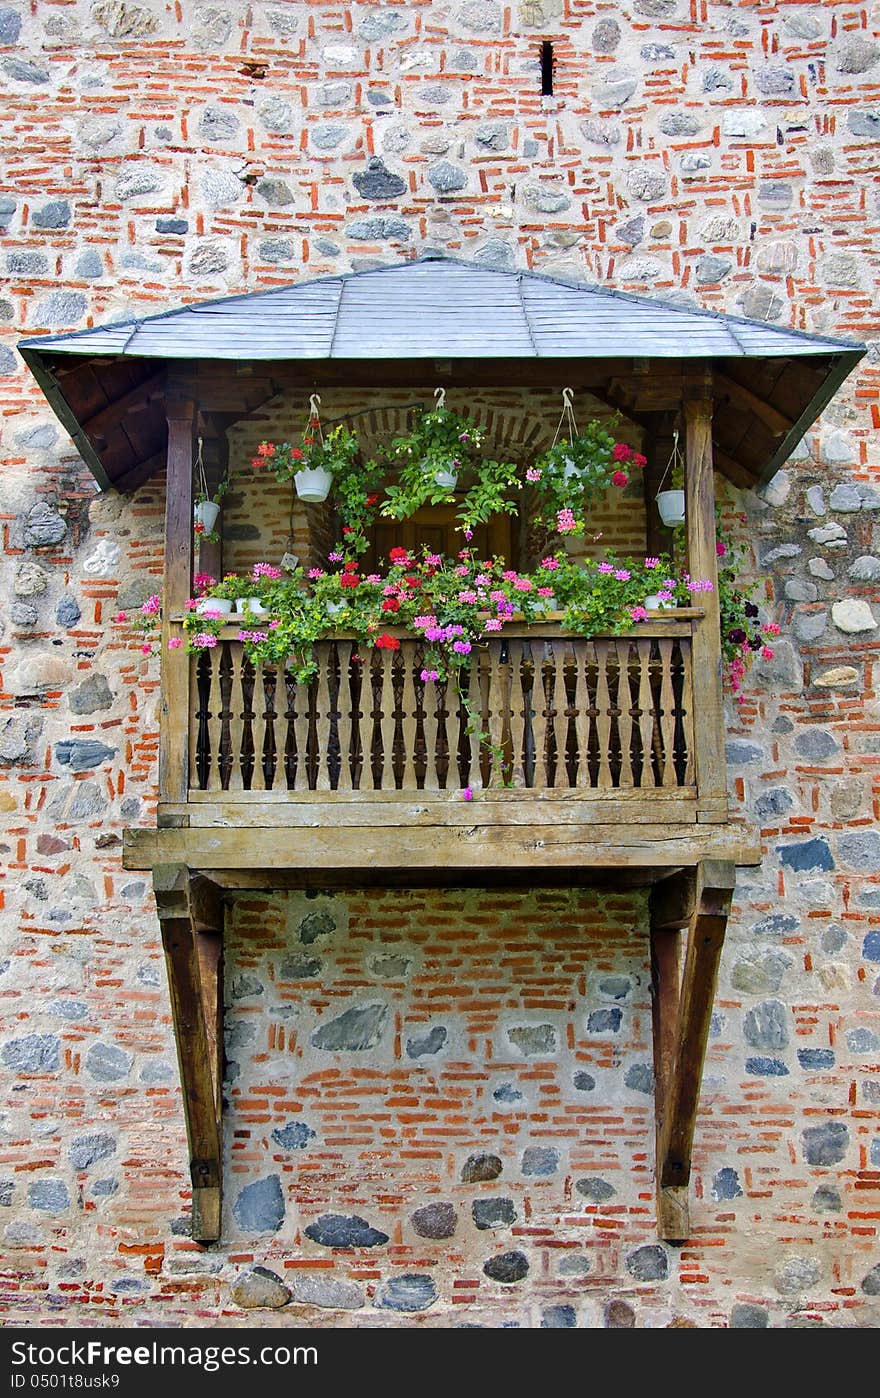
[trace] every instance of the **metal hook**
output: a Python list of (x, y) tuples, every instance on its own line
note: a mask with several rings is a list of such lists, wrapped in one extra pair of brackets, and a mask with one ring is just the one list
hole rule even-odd
[(445, 407), (446, 389), (442, 387), (438, 387), (434, 392), (434, 396), (437, 401), (437, 409), (442, 411)]
[(321, 400), (320, 396), (316, 393), (311, 395), (309, 401), (310, 413), (315, 417), (319, 416), (319, 411)]
[(562, 389), (562, 395), (564, 408), (571, 409), (573, 401), (573, 392), (571, 388), (567, 387)]

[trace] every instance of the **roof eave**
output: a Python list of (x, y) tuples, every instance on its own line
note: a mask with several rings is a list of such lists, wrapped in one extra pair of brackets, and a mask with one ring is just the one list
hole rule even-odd
[(867, 345), (857, 349), (847, 350), (833, 357), (829, 371), (818, 390), (781, 442), (771, 459), (756, 478), (755, 490), (767, 483), (786, 462), (805, 435), (831, 401), (852, 370), (867, 353)]
[(63, 394), (53, 372), (46, 366), (40, 353), (32, 348), (18, 345), (19, 352), (38, 383), (55, 414), (73, 441), (78, 451), (102, 490), (110, 490), (116, 488), (108, 474), (94, 446), (81, 427), (74, 413)]

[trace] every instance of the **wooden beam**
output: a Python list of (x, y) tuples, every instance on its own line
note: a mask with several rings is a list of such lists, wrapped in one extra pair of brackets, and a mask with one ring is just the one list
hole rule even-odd
[[(205, 879), (194, 880), (186, 865), (158, 865), (153, 872), (153, 882), (163, 941), (183, 1099), (193, 1193), (192, 1236), (202, 1242), (215, 1241), (220, 1236), (222, 1204), (222, 928), (223, 907), (219, 892), (209, 893)], [(203, 933), (195, 920), (207, 918), (218, 925)]]
[(190, 659), (184, 646), (169, 651), (168, 643), (172, 635), (170, 617), (183, 612), (192, 587), (193, 535), (193, 432), (196, 410), (193, 401), (172, 398), (167, 405), (168, 429), (163, 606), (159, 772), (160, 800), (185, 800), (189, 782)]
[(777, 437), (783, 437), (790, 431), (794, 424), (792, 420), (752, 391), (726, 374), (716, 370), (715, 375), (716, 388), (726, 395), (735, 406), (753, 414)]
[(164, 449), (131, 467), (122, 475), (113, 480), (113, 488), (121, 493), (130, 493), (137, 489), (159, 470), (167, 464), (167, 450)]
[[(658, 1225), (662, 1237), (679, 1242), (688, 1236), (687, 1188), (691, 1171), (691, 1157), (699, 1095), (719, 965), (735, 883), (735, 866), (728, 861), (703, 860), (693, 872), (678, 875), (666, 901), (666, 908), (677, 902), (682, 911), (692, 904), (683, 977), (678, 994), (675, 933), (652, 925), (652, 976), (656, 967), (658, 991), (655, 1000), (654, 1036), (655, 1078), (659, 1061), (657, 1117), (658, 1136), (656, 1171), (658, 1198)], [(662, 916), (659, 891), (656, 895), (658, 916)]]
[(685, 483), (688, 566), (692, 579), (708, 581), (714, 601), (695, 630), (692, 642), (693, 704), (696, 718), (694, 752), (699, 799), (726, 811), (727, 788), (724, 745), (725, 739), (722, 692), (720, 615), (717, 600), (718, 590), (712, 445), (712, 371), (708, 372), (688, 382), (684, 407), (685, 429)]
[(165, 390), (166, 373), (164, 367), (160, 371), (135, 386), (82, 423), (82, 430), (93, 440), (97, 439), (106, 441), (106, 432), (119, 425), (124, 417), (131, 413), (146, 410), (151, 400), (161, 397)]

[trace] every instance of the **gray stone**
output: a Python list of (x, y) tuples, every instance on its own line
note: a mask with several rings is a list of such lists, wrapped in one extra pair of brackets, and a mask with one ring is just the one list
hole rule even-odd
[(316, 250), (327, 256), (335, 256), (339, 254), (341, 250), (338, 244), (333, 243), (330, 239), (322, 238), (316, 240), (315, 245)]
[(117, 750), (93, 739), (72, 739), (59, 742), (55, 745), (56, 760), (62, 765), (68, 766), (72, 772), (82, 771), (91, 769), (101, 765), (114, 757)]
[(574, 1074), (573, 1079), (573, 1084), (576, 1090), (586, 1092), (594, 1090), (596, 1085), (596, 1081), (592, 1074), (585, 1071), (579, 1071)]
[(411, 229), (403, 220), (392, 217), (375, 216), (357, 221), (347, 227), (346, 233), (349, 238), (358, 241), (379, 241), (386, 240), (409, 241), (411, 237)]
[(852, 564), (847, 573), (852, 580), (862, 582), (875, 582), (880, 580), (880, 559), (872, 555), (860, 555)]
[(260, 120), (267, 131), (273, 134), (291, 135), (295, 128), (295, 122), (290, 104), (283, 98), (279, 96), (270, 96), (259, 103), (257, 110)]
[(288, 1122), (283, 1128), (276, 1128), (272, 1133), (272, 1139), (285, 1150), (298, 1150), (307, 1147), (310, 1141), (316, 1139), (316, 1132), (305, 1122), (301, 1120)]
[(39, 209), (33, 211), (30, 217), (31, 224), (38, 229), (53, 230), (67, 227), (71, 219), (71, 211), (70, 204), (65, 200), (54, 200), (45, 204)]
[(378, 1308), (405, 1313), (421, 1312), (428, 1309), (437, 1299), (436, 1285), (429, 1274), (410, 1273), (387, 1279), (379, 1289), (375, 1303)]
[(597, 23), (593, 29), (591, 39), (593, 50), (599, 53), (609, 53), (614, 51), (620, 42), (621, 34), (620, 27), (613, 18), (604, 18)]
[(211, 143), (221, 143), (233, 139), (238, 132), (240, 123), (234, 112), (228, 109), (209, 107), (203, 112), (198, 128), (200, 137), (205, 141)]
[(115, 1082), (126, 1078), (133, 1065), (133, 1056), (118, 1046), (97, 1041), (89, 1049), (85, 1057), (85, 1068), (94, 1079), (104, 1082)]
[(29, 598), (41, 595), (48, 589), (48, 573), (36, 563), (29, 561), (21, 562), (16, 571), (13, 587), (15, 596)]
[(777, 1267), (774, 1273), (774, 1279), (777, 1291), (783, 1295), (789, 1296), (798, 1295), (814, 1286), (821, 1276), (821, 1265), (815, 1257), (793, 1256), (783, 1260)]
[(264, 994), (264, 984), (256, 977), (247, 973), (241, 973), (233, 977), (231, 987), (232, 999), (235, 1001)]
[(878, 1263), (866, 1273), (861, 1283), (861, 1289), (864, 1294), (872, 1296), (880, 1296), (880, 1263)]
[(748, 994), (757, 994), (772, 993), (778, 991), (785, 973), (793, 963), (792, 957), (782, 951), (768, 950), (747, 950), (734, 966), (731, 975), (731, 984), (733, 988)]
[(221, 241), (208, 239), (203, 241), (197, 246), (189, 260), (189, 272), (196, 276), (212, 276), (223, 272), (228, 266), (228, 254)]
[(852, 1053), (863, 1055), (871, 1055), (880, 1051), (880, 1037), (872, 1030), (865, 1026), (861, 1026), (847, 1031), (846, 1036), (848, 1049)]
[(15, 1181), (10, 1179), (0, 1179), (0, 1207), (11, 1207), (15, 1185)]
[(769, 1317), (766, 1308), (754, 1303), (740, 1303), (732, 1306), (730, 1320), (730, 1328), (767, 1328), (769, 1324)]
[(591, 1263), (588, 1257), (578, 1252), (567, 1256), (561, 1260), (557, 1269), (559, 1276), (583, 1277), (589, 1274), (591, 1270)]
[(815, 584), (804, 579), (793, 578), (786, 581), (784, 588), (785, 597), (790, 600), (798, 602), (811, 603), (818, 600), (819, 592)]
[(33, 1181), (28, 1188), (28, 1202), (31, 1207), (40, 1211), (55, 1215), (65, 1212), (70, 1207), (70, 1197), (66, 1184), (62, 1179), (54, 1178), (48, 1178)]
[(757, 197), (760, 204), (774, 208), (789, 208), (793, 200), (793, 190), (791, 185), (785, 181), (773, 180), (766, 180), (759, 183)]
[(92, 674), (68, 694), (68, 701), (72, 712), (78, 715), (83, 715), (112, 707), (113, 697), (106, 677), (101, 674)]
[(541, 1328), (576, 1328), (577, 1320), (575, 1308), (567, 1304), (558, 1304), (546, 1307), (542, 1312)]
[(816, 1189), (812, 1197), (811, 1205), (816, 1213), (836, 1213), (842, 1211), (843, 1203), (839, 1190), (831, 1185), (823, 1185)]
[(2, 59), (2, 68), (10, 78), (17, 82), (39, 85), (50, 83), (50, 76), (48, 71), (37, 64), (11, 57)]
[(513, 1103), (523, 1101), (523, 1093), (516, 1089), (512, 1083), (506, 1082), (493, 1091), (493, 1096), (494, 1100), (505, 1103)]
[(625, 1301), (618, 1299), (612, 1299), (604, 1308), (604, 1320), (605, 1328), (635, 1328), (635, 1313), (632, 1307)]
[(826, 505), (824, 491), (821, 486), (813, 486), (808, 488), (805, 494), (805, 498), (813, 513), (818, 517), (822, 517), (826, 512)]
[(158, 25), (158, 17), (147, 9), (124, 0), (100, 0), (91, 7), (92, 18), (110, 37), (129, 41), (146, 35), (155, 31)]
[(346, 81), (325, 82), (317, 91), (317, 104), (326, 108), (345, 108), (351, 103), (353, 92), (352, 84)]
[(7, 1069), (17, 1074), (40, 1073), (50, 1073), (58, 1071), (60, 1060), (60, 1043), (57, 1035), (47, 1034), (29, 1034), (19, 1038), (8, 1040), (3, 1046), (0, 1056)]
[(837, 522), (831, 522), (821, 526), (816, 526), (808, 531), (809, 538), (818, 544), (834, 548), (844, 546), (847, 540), (846, 530)]
[(767, 553), (762, 552), (760, 561), (762, 567), (768, 567), (783, 560), (799, 557), (803, 551), (799, 545), (792, 543), (788, 543), (772, 547)]
[(823, 837), (788, 845), (780, 845), (776, 847), (782, 866), (798, 872), (817, 871), (827, 871), (834, 868), (834, 861), (827, 841)]
[(504, 122), (497, 121), (493, 122), (485, 122), (476, 128), (474, 138), (477, 145), (489, 150), (499, 152), (507, 150), (510, 145), (511, 134), (509, 125)]
[(280, 1180), (277, 1175), (270, 1175), (254, 1181), (241, 1189), (233, 1207), (233, 1215), (240, 1229), (248, 1233), (277, 1231), (283, 1223), (285, 1215), (285, 1203)]
[(712, 1186), (712, 1196), (717, 1202), (742, 1197), (743, 1193), (737, 1171), (731, 1167), (722, 1167), (714, 1176)]
[(21, 29), (21, 16), (16, 9), (3, 7), (0, 11), (0, 47), (12, 46), (17, 42)]
[(382, 1003), (375, 1003), (364, 1006), (353, 1007), (315, 1030), (310, 1039), (312, 1046), (327, 1051), (347, 1051), (362, 1052), (375, 1047), (381, 1040), (388, 1017), (388, 1006)]
[(845, 1122), (829, 1121), (820, 1125), (809, 1127), (802, 1132), (803, 1154), (808, 1165), (827, 1166), (836, 1164), (844, 1159), (849, 1143), (849, 1132)]
[(299, 1304), (311, 1305), (328, 1309), (353, 1310), (361, 1308), (365, 1302), (364, 1291), (356, 1282), (315, 1275), (303, 1274), (295, 1278), (293, 1285), (293, 1299)]
[(348, 133), (346, 126), (336, 123), (317, 124), (310, 129), (309, 137), (311, 144), (319, 150), (333, 150), (344, 141)]
[(629, 1067), (624, 1076), (624, 1085), (629, 1089), (650, 1095), (654, 1090), (654, 1071), (652, 1065), (645, 1063), (636, 1063)]
[(290, 981), (317, 977), (322, 969), (322, 962), (318, 958), (294, 954), (284, 958), (280, 965), (278, 973), (279, 979), (283, 981)]
[(446, 161), (442, 161), (428, 170), (428, 180), (436, 191), (441, 194), (448, 194), (463, 189), (467, 183), (467, 176), (464, 170)]
[(43, 726), (43, 718), (39, 715), (14, 714), (0, 721), (0, 763), (11, 765), (31, 765), (37, 760), (36, 741), (40, 736)]
[(666, 61), (675, 57), (675, 51), (670, 45), (654, 44), (643, 45), (640, 51), (640, 56), (645, 63), (650, 64), (655, 64), (661, 62)]
[(667, 190), (667, 177), (662, 170), (646, 165), (637, 166), (631, 169), (627, 179), (627, 186), (632, 197), (643, 202), (653, 202), (663, 197)]
[(764, 761), (764, 750), (759, 745), (739, 740), (732, 740), (726, 743), (725, 750), (727, 761), (734, 765), (746, 765)]
[(604, 976), (598, 983), (598, 989), (600, 993), (616, 1000), (625, 1000), (632, 989), (632, 983), (629, 977), (623, 976)]
[(847, 484), (839, 484), (833, 489), (829, 498), (830, 509), (843, 513), (856, 513), (862, 508), (862, 499), (858, 490), (854, 487)]
[(624, 106), (636, 91), (638, 84), (638, 77), (630, 71), (624, 69), (614, 71), (607, 82), (601, 83), (595, 88), (593, 96), (596, 104), (600, 110), (619, 110)]
[(584, 121), (580, 124), (581, 132), (588, 141), (594, 144), (607, 147), (617, 144), (621, 140), (622, 132), (619, 123), (606, 119), (591, 118)]
[(486, 1230), (511, 1226), (516, 1220), (516, 1213), (513, 1200), (509, 1198), (501, 1197), (499, 1198), (485, 1198), (474, 1200), (472, 1204), (472, 1215), (475, 1226), (480, 1230)]
[(696, 273), (697, 284), (702, 285), (719, 283), (731, 270), (733, 264), (729, 259), (708, 254), (699, 258), (697, 262)]
[(372, 41), (377, 40), (405, 28), (405, 19), (396, 10), (376, 9), (359, 25), (358, 32), (363, 38)]
[(625, 1263), (627, 1270), (634, 1279), (640, 1282), (667, 1279), (669, 1269), (666, 1251), (659, 1245), (649, 1244), (636, 1249), (625, 1257)]
[(258, 1265), (239, 1275), (230, 1288), (231, 1297), (238, 1306), (244, 1309), (256, 1309), (260, 1308), (277, 1309), (287, 1304), (292, 1298), (293, 1293), (275, 1272)]
[(105, 1131), (72, 1138), (68, 1150), (68, 1155), (73, 1168), (78, 1171), (85, 1171), (98, 1162), (106, 1159), (115, 1154), (117, 1147), (116, 1139)]
[(244, 187), (239, 177), (226, 169), (207, 169), (201, 175), (199, 186), (202, 199), (213, 208), (227, 207), (238, 202), (242, 195)]
[(82, 293), (71, 291), (55, 291), (39, 303), (34, 309), (34, 324), (43, 327), (66, 327), (74, 324), (82, 318), (87, 308), (87, 299)]
[(743, 1024), (743, 1032), (746, 1042), (754, 1047), (767, 1050), (777, 1050), (786, 1047), (790, 1041), (785, 1007), (778, 1000), (767, 1000), (748, 1011)]
[(255, 185), (256, 193), (271, 207), (285, 207), (295, 202), (295, 196), (293, 191), (284, 179), (265, 177)]
[(453, 1203), (438, 1201), (415, 1210), (411, 1218), (414, 1231), (421, 1237), (438, 1240), (450, 1237), (454, 1234), (457, 1223), (457, 1214)]
[(373, 1227), (364, 1219), (357, 1215), (324, 1214), (303, 1230), (306, 1236), (320, 1245), (328, 1248), (371, 1247), (381, 1246), (389, 1242), (389, 1235)]
[(15, 276), (42, 276), (48, 274), (48, 260), (44, 253), (36, 251), (12, 251), (7, 254), (6, 263), (8, 274)]
[(522, 1173), (526, 1176), (540, 1177), (549, 1176), (555, 1173), (559, 1167), (560, 1159), (559, 1151), (553, 1147), (529, 1146), (523, 1151), (522, 1162)]
[(638, 245), (644, 238), (645, 221), (644, 216), (639, 215), (618, 226), (615, 231), (617, 237), (623, 242), (632, 247)]
[(416, 1059), (422, 1056), (435, 1054), (441, 1050), (446, 1043), (448, 1036), (447, 1028), (438, 1025), (433, 1027), (427, 1034), (419, 1038), (408, 1038), (406, 1046), (407, 1056), (412, 1059)]
[(374, 156), (369, 160), (366, 170), (353, 176), (353, 183), (363, 198), (383, 202), (397, 198), (406, 192), (406, 182), (388, 170), (381, 158)]
[(525, 1056), (554, 1055), (557, 1049), (557, 1034), (553, 1025), (548, 1024), (519, 1026), (507, 1030), (507, 1035), (509, 1042)]
[(163, 234), (176, 235), (182, 235), (187, 233), (189, 229), (189, 220), (182, 218), (157, 218), (155, 223), (156, 231)]
[(579, 1179), (575, 1182), (575, 1187), (579, 1193), (593, 1203), (598, 1204), (605, 1202), (616, 1195), (616, 1190), (608, 1181), (601, 1177), (590, 1176)]
[(760, 818), (775, 815), (781, 815), (792, 809), (793, 800), (789, 792), (784, 788), (773, 788), (762, 793), (755, 801), (754, 806), (755, 814)]
[(794, 748), (799, 755), (816, 759), (823, 759), (840, 752), (840, 746), (830, 732), (816, 728), (811, 728), (799, 733), (795, 739)]
[(880, 58), (880, 45), (860, 36), (852, 35), (846, 37), (839, 46), (835, 55), (834, 66), (837, 71), (846, 74), (857, 74), (866, 71), (874, 66)]
[(832, 620), (836, 628), (846, 634), (859, 634), (876, 628), (877, 622), (868, 603), (860, 599), (849, 598), (833, 604), (831, 610)]
[(871, 139), (880, 139), (880, 110), (873, 109), (859, 111), (849, 111), (847, 115), (847, 125), (850, 131), (854, 135)]
[(591, 1012), (588, 1017), (587, 1024), (587, 1032), (598, 1034), (615, 1034), (619, 1032), (622, 1020), (622, 1010), (616, 1007), (599, 1009)]
[[(732, 264), (728, 259), (706, 256), (699, 259), (697, 266), (697, 284), (720, 282), (731, 269)], [(712, 161), (709, 155), (696, 152), (687, 152), (681, 156), (680, 167), (684, 174), (694, 174), (711, 168)]]
[(529, 1264), (525, 1254), (518, 1250), (514, 1250), (497, 1255), (487, 1260), (484, 1264), (482, 1269), (485, 1275), (491, 1279), (504, 1284), (512, 1284), (523, 1280), (529, 1271)]
[(514, 254), (511, 246), (502, 239), (496, 238), (490, 238), (476, 252), (473, 259), (476, 264), (496, 270), (512, 270), (515, 264)]
[(665, 134), (671, 136), (694, 135), (699, 132), (701, 124), (701, 118), (693, 113), (688, 112), (672, 111), (661, 116), (658, 123), (660, 130)]
[(820, 558), (813, 558), (808, 561), (807, 567), (810, 573), (821, 580), (826, 581), (831, 581), (836, 577), (833, 571), (824, 559)]
[(305, 945), (310, 945), (322, 936), (328, 936), (337, 930), (337, 922), (332, 913), (326, 909), (321, 909), (303, 916), (297, 927), (297, 936), (299, 941)]
[(477, 1153), (469, 1156), (462, 1167), (461, 1178), (463, 1183), (474, 1183), (493, 1180), (499, 1177), (502, 1172), (502, 1162), (498, 1156), (485, 1153)]
[(457, 11), (457, 16), (460, 22), (466, 29), (478, 33), (496, 33), (501, 30), (503, 19), (503, 10), (501, 5), (494, 0), (467, 0)]
[(824, 633), (827, 628), (828, 618), (828, 612), (824, 610), (814, 612), (797, 614), (794, 620), (794, 631), (799, 640), (809, 642), (819, 639)]
[(13, 604), (10, 614), (13, 624), (18, 627), (23, 628), (32, 626), (36, 624), (38, 620), (38, 612), (35, 608), (21, 602)]
[(296, 261), (297, 253), (293, 240), (282, 238), (272, 238), (260, 241), (257, 248), (258, 258), (263, 262), (271, 264), (280, 264)]
[(758, 69), (754, 74), (754, 79), (756, 86), (761, 93), (768, 96), (788, 96), (793, 95), (795, 87), (795, 75), (791, 68), (775, 65), (769, 65)]
[(75, 1000), (52, 1000), (46, 1007), (49, 1013), (70, 1022), (79, 1022), (89, 1018), (89, 1011), (86, 1002)]
[(780, 319), (785, 301), (765, 283), (757, 281), (745, 288), (740, 298), (740, 303), (744, 315), (750, 319), (762, 321), (771, 321)]
[(56, 609), (56, 623), (67, 628), (74, 627), (81, 618), (81, 612), (77, 599), (70, 594), (66, 594), (59, 599)]

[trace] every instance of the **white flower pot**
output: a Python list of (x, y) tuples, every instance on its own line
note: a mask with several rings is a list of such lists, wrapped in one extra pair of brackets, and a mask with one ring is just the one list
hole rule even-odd
[(685, 518), (685, 490), (668, 490), (657, 493), (656, 501), (661, 518), (664, 524), (668, 526), (682, 523)]
[(452, 491), (456, 489), (458, 478), (458, 474), (451, 471), (438, 470), (434, 474), (434, 479), (437, 485), (447, 490)]
[(550, 613), (559, 610), (558, 604), (555, 596), (537, 598), (535, 605), (536, 612)]
[(324, 468), (306, 468), (294, 474), (294, 482), (298, 498), (308, 503), (319, 503), (324, 501), (329, 494), (333, 478), (332, 473)]
[(648, 611), (667, 609), (675, 609), (675, 602), (663, 600), (657, 594), (653, 594), (644, 598), (644, 606)]
[(344, 608), (346, 604), (341, 601), (327, 601), (325, 604), (326, 613), (330, 616), (338, 615)]
[(205, 597), (198, 600), (195, 610), (197, 615), (203, 615), (207, 612), (217, 612), (223, 615), (228, 615), (232, 613), (233, 609), (233, 602), (228, 599), (223, 599), (211, 597)]
[(213, 532), (220, 512), (220, 504), (210, 501), (196, 503), (194, 510), (194, 521), (203, 525), (206, 532)]
[(259, 616), (263, 616), (267, 614), (267, 610), (259, 597), (252, 597), (250, 598), (240, 598), (236, 600), (236, 614), (240, 615), (249, 614)]
[(567, 455), (564, 459), (563, 475), (565, 480), (571, 480), (575, 478), (579, 479), (580, 473), (578, 468), (573, 458)]

